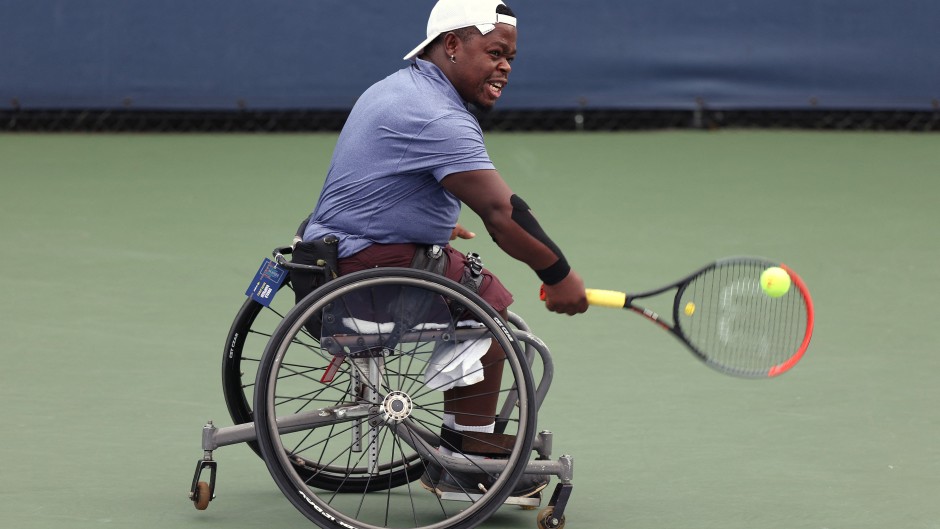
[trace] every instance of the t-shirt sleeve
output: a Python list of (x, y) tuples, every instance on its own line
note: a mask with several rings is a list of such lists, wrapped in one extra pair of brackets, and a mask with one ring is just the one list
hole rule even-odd
[(430, 172), (438, 182), (450, 174), (466, 171), (495, 168), (487, 152), (479, 124), (469, 115), (449, 115), (430, 121), (412, 141), (407, 154), (402, 160), (401, 172)]

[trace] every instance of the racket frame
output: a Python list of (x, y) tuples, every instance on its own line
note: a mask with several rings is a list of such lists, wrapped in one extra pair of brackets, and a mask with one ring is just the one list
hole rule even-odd
[[(624, 298), (623, 309), (632, 311), (650, 320), (669, 332), (678, 339), (699, 359), (711, 367), (728, 374), (752, 378), (770, 378), (775, 377), (789, 370), (801, 360), (810, 343), (814, 325), (814, 307), (809, 291), (801, 277), (787, 265), (759, 257), (731, 257), (716, 261), (697, 270), (681, 279), (662, 287), (634, 294), (626, 294)], [(784, 361), (763, 372), (754, 373), (734, 369), (711, 361), (708, 355), (691, 342), (683, 332), (680, 316), (682, 294), (696, 278), (713, 269), (735, 263), (750, 264), (762, 264), (768, 267), (777, 266), (785, 270), (790, 277), (792, 284), (799, 292), (806, 306), (806, 325), (803, 339), (796, 352)], [(637, 304), (636, 301), (656, 297), (672, 289), (676, 290), (673, 300), (672, 313), (672, 322), (667, 322), (657, 312)]]

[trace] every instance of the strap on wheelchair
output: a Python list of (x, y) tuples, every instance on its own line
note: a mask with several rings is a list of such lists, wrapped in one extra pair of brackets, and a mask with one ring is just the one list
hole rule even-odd
[(507, 456), (513, 450), (516, 436), (498, 433), (490, 433), (467, 431), (459, 431), (443, 425), (441, 431), (441, 445), (451, 450), (465, 454), (487, 456)]
[(416, 250), (410, 266), (411, 268), (423, 270), (439, 275), (445, 275), (449, 261), (450, 260), (439, 245), (419, 245)]
[[(440, 246), (436, 245), (418, 246), (410, 268), (422, 269), (438, 275), (445, 275), (449, 265), (449, 257)], [(466, 261), (462, 276), (459, 283), (478, 294), (483, 278), (483, 264), (479, 254), (470, 251), (466, 256)], [(459, 321), (466, 310), (464, 306), (451, 306), (451, 312), (454, 321)]]
[[(286, 266), (290, 274), (290, 279), (295, 295), (295, 303), (299, 303), (304, 298), (316, 289), (338, 276), (338, 238), (332, 235), (328, 235), (322, 239), (304, 242), (295, 242), (292, 252), (292, 261)], [(312, 336), (319, 338), (322, 325), (318, 318), (313, 318), (303, 325)]]
[(479, 288), (482, 282), (483, 263), (481, 257), (476, 252), (469, 252), (466, 256), (467, 260), (463, 274), (460, 283), (467, 287), (475, 293), (479, 293)]
[[(417, 249), (411, 264), (411, 268), (425, 270), (440, 275), (445, 275), (448, 268), (449, 258), (439, 245), (420, 245)], [(479, 254), (470, 251), (466, 256), (466, 262), (462, 277), (459, 282), (474, 292), (478, 294), (482, 279), (483, 264)]]
[(296, 302), (298, 302), (317, 288), (338, 276), (338, 238), (330, 235), (322, 239), (296, 243), (292, 253), (292, 263), (295, 264), (322, 267), (321, 273), (301, 268), (289, 268), (291, 281), (294, 287)]

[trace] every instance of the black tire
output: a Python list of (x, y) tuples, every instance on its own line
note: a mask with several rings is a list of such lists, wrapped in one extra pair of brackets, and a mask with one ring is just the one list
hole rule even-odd
[[(258, 366), (270, 336), (294, 303), (293, 296), (288, 284), (274, 297), (270, 306), (266, 307), (250, 298), (245, 300), (235, 317), (225, 340), (222, 362), (222, 383), (224, 399), (230, 416), (234, 424), (251, 423), (254, 419), (252, 407), (254, 395), (253, 390)], [(246, 443), (260, 456), (260, 449), (255, 441)]]
[[(233, 321), (227, 337), (223, 354), (222, 369), (223, 392), (227, 408), (234, 424), (251, 423), (254, 419), (253, 403), (255, 381), (258, 367), (269, 339), (295, 301), (290, 283), (286, 283), (274, 298), (269, 306), (264, 306), (250, 298), (246, 299)], [(340, 492), (360, 492), (364, 486), (373, 491), (382, 487), (383, 482), (373, 481), (369, 482), (342, 480), (343, 474), (337, 475), (302, 457), (295, 457), (292, 461), (298, 474), (311, 485)], [(408, 480), (418, 479), (421, 473), (420, 468), (409, 469), (404, 464), (390, 470), (390, 483), (396, 486)], [(314, 337), (306, 331), (301, 331), (302, 339), (314, 344), (319, 337)], [(261, 451), (256, 441), (248, 441), (247, 445), (261, 457)]]
[[(423, 527), (465, 529), (478, 525), (503, 504), (522, 474), (529, 459), (536, 426), (533, 378), (508, 324), (477, 295), (457, 283), (422, 270), (383, 268), (354, 273), (330, 282), (297, 304), (285, 317), (270, 339), (258, 370), (255, 395), (255, 428), (262, 456), (275, 482), (295, 507), (316, 524), (325, 528)], [(440, 392), (426, 386), (430, 354), (453, 344), (479, 344), (484, 351), (490, 342), (484, 340), (496, 340), (505, 352), (500, 397), (512, 394), (517, 399), (505, 433), (516, 436), (504, 460), (483, 463), (465, 458), (461, 462), (490, 472), (487, 490), (466, 490), (468, 501), (442, 501), (438, 496), (410, 483), (429, 467), (419, 454), (444, 465), (437, 452), (427, 446), (436, 445), (444, 403)], [(304, 477), (294, 460), (297, 456), (316, 460), (313, 467), (325, 470), (329, 480), (337, 481), (329, 490), (359, 493), (342, 495), (318, 490), (322, 473)], [(324, 318), (322, 344), (303, 338), (303, 323), (314, 316)], [(321, 376), (342, 345), (341, 368), (332, 381), (321, 382)], [(453, 314), (479, 321), (479, 329), (454, 331)], [(408, 412), (395, 417), (403, 401)], [(359, 451), (352, 441), (358, 435), (362, 442)], [(300, 420), (301, 425), (284, 426), (287, 422)], [(346, 415), (355, 410), (362, 414), (354, 418)], [(355, 332), (369, 326), (375, 332)], [(350, 358), (360, 356), (357, 368)], [(502, 465), (497, 469), (479, 465)], [(365, 493), (385, 489), (383, 494)]]

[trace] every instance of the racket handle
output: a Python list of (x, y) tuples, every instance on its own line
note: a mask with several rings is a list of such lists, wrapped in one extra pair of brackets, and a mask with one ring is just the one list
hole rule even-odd
[[(626, 293), (617, 291), (593, 289), (585, 289), (586, 296), (590, 305), (600, 306), (614, 308), (624, 308), (626, 305)], [(546, 297), (543, 284), (540, 290), (540, 299), (544, 301)]]
[(593, 289), (586, 289), (585, 291), (589, 304), (599, 306), (613, 308), (624, 308), (626, 305), (626, 293), (617, 291)]

